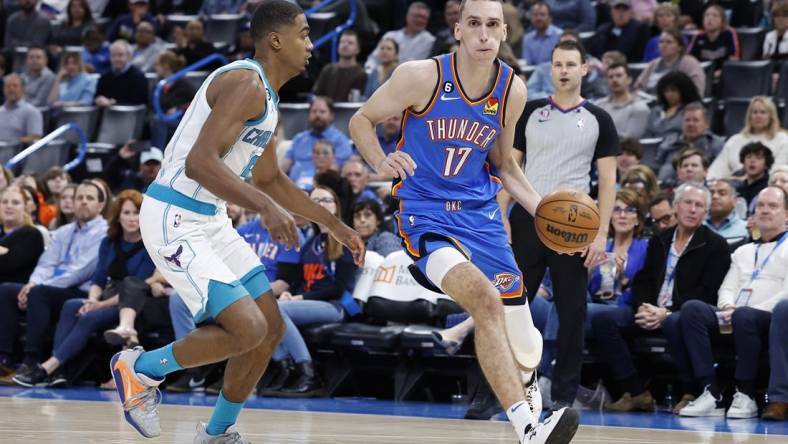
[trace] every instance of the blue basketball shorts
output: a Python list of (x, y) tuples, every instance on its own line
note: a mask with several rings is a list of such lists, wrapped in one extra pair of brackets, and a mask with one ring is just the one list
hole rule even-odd
[(447, 246), (457, 249), (473, 264), (482, 271), (500, 293), (504, 305), (521, 305), (525, 303), (523, 277), (516, 263), (503, 226), (498, 204), (494, 199), (488, 202), (476, 202), (448, 201), (444, 202), (424, 201), (409, 201), (401, 200), (399, 210), (395, 216), (398, 231), (407, 252), (413, 259), (417, 270), (410, 269), (415, 277), (422, 285), (439, 292), (439, 283), (432, 282), (427, 278), (426, 263), (429, 255), (439, 249)]

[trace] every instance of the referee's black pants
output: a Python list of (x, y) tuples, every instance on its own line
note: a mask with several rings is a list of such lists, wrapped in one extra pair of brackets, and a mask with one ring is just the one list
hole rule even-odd
[(551, 396), (553, 401), (571, 404), (574, 400), (580, 383), (583, 355), (588, 272), (584, 265), (584, 259), (578, 255), (561, 255), (549, 249), (538, 239), (534, 226), (534, 218), (517, 203), (512, 210), (510, 217), (512, 236), (512, 247), (517, 264), (523, 274), (529, 303), (533, 300), (539, 288), (547, 268), (549, 267), (554, 289), (554, 301), (558, 314), (559, 324), (556, 346), (556, 364), (553, 370)]

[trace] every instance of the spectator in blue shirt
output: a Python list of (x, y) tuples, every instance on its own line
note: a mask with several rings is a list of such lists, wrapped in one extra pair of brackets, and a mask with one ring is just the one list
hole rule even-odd
[(155, 17), (149, 11), (149, 0), (131, 0), (129, 3), (129, 13), (121, 15), (111, 24), (107, 30), (107, 40), (112, 41), (119, 39), (123, 39), (131, 43), (135, 43), (136, 29), (139, 24), (144, 21), (151, 23), (158, 34), (158, 23)]
[(60, 108), (68, 106), (90, 106), (93, 102), (97, 81), (94, 77), (88, 75), (85, 70), (81, 55), (79, 53), (71, 52), (64, 55), (61, 62), (62, 66), (49, 93), (48, 101), (53, 108)]
[(530, 18), (533, 29), (524, 36), (522, 42), (522, 58), (525, 59), (528, 65), (536, 65), (550, 61), (553, 48), (558, 42), (562, 29), (552, 24), (552, 17), (550, 8), (546, 2), (538, 1), (531, 6), (530, 13)]
[(577, 32), (587, 32), (595, 30), (596, 22), (596, 11), (589, 0), (545, 0), (545, 3), (549, 6), (554, 24), (564, 30), (571, 29)]
[(91, 28), (85, 32), (83, 39), (83, 48), (81, 56), (86, 66), (86, 70), (91, 73), (104, 74), (110, 72), (110, 58), (109, 43), (105, 41), (102, 33), (96, 28)]
[(747, 224), (735, 211), (738, 195), (734, 184), (728, 180), (721, 179), (714, 182), (710, 189), (712, 196), (710, 210), (709, 214), (704, 223), (714, 232), (726, 239), (732, 252), (739, 246), (746, 242), (749, 236), (747, 228)]
[[(108, 225), (100, 214), (106, 204), (107, 197), (103, 189), (93, 182), (85, 181), (76, 189), (74, 221), (56, 230), (48, 247), (39, 259), (38, 263), (27, 284), (7, 283), (0, 285), (0, 360), (8, 361), (18, 334), (17, 329), (19, 321), (25, 312), (27, 325), (25, 348), (25, 363), (28, 369), (33, 368), (45, 354), (43, 349), (46, 336), (51, 328), (50, 321), (69, 299), (86, 297), (91, 284), (90, 279), (95, 270), (98, 261), (99, 239), (103, 238)], [(20, 374), (28, 372), (20, 369)]]
[(332, 124), (335, 118), (333, 102), (330, 98), (322, 96), (316, 96), (310, 105), (308, 120), (310, 128), (293, 136), (291, 149), (286, 153), (280, 167), (294, 180), (303, 175), (302, 170), (311, 168), (313, 147), (318, 140), (326, 139), (333, 144), (337, 163), (340, 167), (352, 154), (352, 149), (350, 139)]
[(324, 139), (316, 141), (313, 145), (312, 150), (311, 163), (302, 162), (291, 170), (290, 177), (301, 189), (310, 190), (314, 187), (314, 177), (330, 170), (337, 171), (335, 147), (331, 141)]
[(370, 199), (373, 200), (378, 200), (375, 192), (368, 187), (370, 173), (366, 163), (359, 159), (354, 157), (347, 161), (343, 166), (341, 176), (345, 178), (350, 186), (352, 192), (351, 201), (354, 204), (362, 200)]
[(399, 140), (401, 132), (402, 118), (401, 113), (388, 118), (378, 125), (377, 132), (378, 140), (385, 154), (388, 155), (396, 150), (396, 146)]
[(305, 241), (299, 230), (299, 249), (289, 249), (282, 243), (272, 239), (269, 232), (260, 219), (254, 219), (238, 227), (237, 231), (258, 255), (265, 269), (265, 273), (270, 283), (274, 296), (278, 297), (281, 293), (289, 289), (288, 281), (293, 279), (283, 279), (282, 276), (297, 276), (300, 272), (300, 247)]
[[(31, 368), (29, 372), (15, 375), (14, 382), (26, 387), (55, 386), (67, 382), (60, 369), (80, 353), (85, 347), (90, 336), (118, 322), (119, 311), (128, 309), (129, 300), (142, 298), (142, 305), (146, 295), (151, 290), (143, 281), (153, 275), (155, 267), (143, 244), (139, 227), (139, 211), (143, 197), (136, 190), (126, 190), (118, 195), (111, 208), (106, 236), (100, 243), (97, 263), (87, 299), (79, 297), (64, 301), (56, 329), (52, 356)], [(132, 321), (128, 330), (136, 336)]]

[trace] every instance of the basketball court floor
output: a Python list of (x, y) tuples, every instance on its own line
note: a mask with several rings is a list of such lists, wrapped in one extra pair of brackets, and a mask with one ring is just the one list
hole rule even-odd
[[(295, 400), (250, 398), (239, 422), (239, 428), (254, 444), (265, 443), (365, 444), (422, 443), (429, 444), (516, 443), (509, 424), (502, 421), (459, 421), (466, 407), (462, 405), (382, 401), (356, 398)], [(192, 443), (196, 423), (209, 417), (216, 396), (204, 395), (164, 395), (164, 404), (161, 408), (162, 436), (156, 440), (144, 440), (125, 424), (115, 393), (86, 388), (49, 390), (0, 387), (0, 443), (135, 443), (139, 442)], [(685, 419), (664, 413), (642, 414), (605, 414), (583, 410), (581, 417), (581, 427), (573, 443), (637, 444), (641, 443), (708, 444), (750, 443), (755, 444), (788, 444), (788, 422), (769, 423), (757, 420)]]

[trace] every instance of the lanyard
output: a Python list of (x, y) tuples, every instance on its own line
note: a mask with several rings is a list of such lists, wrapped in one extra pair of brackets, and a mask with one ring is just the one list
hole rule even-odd
[(775, 252), (786, 239), (788, 233), (784, 232), (777, 241), (774, 247), (766, 257), (760, 266), (758, 266), (758, 259), (759, 249), (762, 244), (760, 244), (756, 247), (755, 258), (755, 264), (754, 269), (751, 275), (751, 283), (757, 278), (760, 273), (765, 267), (770, 259), (771, 255)]

